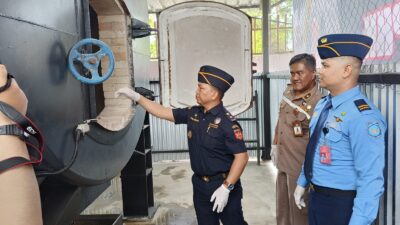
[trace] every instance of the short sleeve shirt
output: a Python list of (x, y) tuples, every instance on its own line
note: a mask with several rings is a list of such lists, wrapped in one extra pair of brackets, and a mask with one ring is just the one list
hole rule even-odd
[(176, 124), (187, 124), (187, 133), (191, 166), (195, 174), (203, 176), (205, 175), (210, 176), (229, 171), (233, 161), (235, 154), (246, 152), (246, 148), (243, 139), (243, 135), (241, 126), (236, 120), (224, 107), (221, 103), (205, 113), (203, 107), (199, 106), (184, 108), (173, 109), (173, 113)]

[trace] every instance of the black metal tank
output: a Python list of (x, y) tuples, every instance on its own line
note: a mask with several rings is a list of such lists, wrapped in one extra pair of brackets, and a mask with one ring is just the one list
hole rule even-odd
[[(46, 144), (43, 164), (34, 170), (56, 170), (65, 166), (71, 159), (75, 145), (74, 132), (76, 126), (86, 120), (96, 118), (96, 87), (83, 84), (74, 78), (67, 69), (67, 63), (68, 51), (77, 41), (90, 36), (90, 12), (88, 0), (0, 0), (0, 59), (17, 81), (28, 97), (28, 115), (40, 128), (44, 135)], [(79, 143), (79, 153), (73, 165), (62, 174), (55, 176), (50, 176), (39, 179), (42, 202), (44, 222), (48, 225), (69, 224), (74, 216), (78, 214), (100, 194), (109, 184), (110, 179), (116, 176), (126, 164), (132, 154), (140, 134), (140, 130), (143, 124), (144, 111), (139, 107), (132, 122), (122, 130), (117, 132), (109, 131), (92, 122), (90, 134), (83, 137)]]

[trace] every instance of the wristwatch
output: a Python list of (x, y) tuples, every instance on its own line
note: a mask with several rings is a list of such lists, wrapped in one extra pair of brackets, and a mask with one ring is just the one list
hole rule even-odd
[(223, 183), (226, 188), (230, 191), (232, 191), (234, 188), (234, 184), (229, 183), (227, 180), (224, 180), (224, 183)]

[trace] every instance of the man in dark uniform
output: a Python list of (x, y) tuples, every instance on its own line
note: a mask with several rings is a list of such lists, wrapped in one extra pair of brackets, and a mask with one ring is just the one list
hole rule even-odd
[(222, 101), (224, 94), (234, 82), (234, 78), (223, 70), (210, 66), (202, 66), (198, 74), (198, 85), (196, 93), (196, 99), (199, 106), (185, 108), (171, 109), (149, 100), (129, 88), (123, 88), (117, 91), (117, 95), (123, 94), (138, 103), (154, 116), (180, 124), (187, 124), (187, 133), (191, 165), (194, 174), (192, 178), (194, 196), (193, 197), (196, 214), (199, 225), (219, 225), (220, 219), (224, 225), (247, 225), (244, 220), (241, 202), (242, 196), (242, 187), (239, 179), (248, 161), (248, 156), (243, 139), (242, 129), (237, 121), (224, 107)]

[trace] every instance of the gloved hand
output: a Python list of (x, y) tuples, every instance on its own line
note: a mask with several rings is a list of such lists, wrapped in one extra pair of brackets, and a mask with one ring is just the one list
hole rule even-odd
[(217, 213), (221, 213), (226, 205), (227, 205), (228, 200), (230, 191), (222, 184), (219, 188), (215, 190), (211, 198), (210, 202), (212, 202), (215, 200), (213, 207), (213, 211), (217, 210), (216, 211)]
[(301, 211), (302, 207), (306, 207), (306, 205), (304, 201), (304, 198), (303, 197), (305, 192), (305, 188), (301, 186), (297, 185), (296, 190), (295, 188), (294, 196), (295, 202), (297, 206)]
[(136, 102), (140, 99), (141, 95), (130, 88), (126, 87), (122, 87), (124, 88), (121, 88), (115, 92), (115, 97), (120, 97), (118, 96), (123, 95)]
[(271, 145), (271, 150), (270, 152), (271, 160), (274, 166), (276, 167), (277, 165), (278, 156), (279, 152), (278, 153), (279, 149), (279, 146), (277, 145)]

